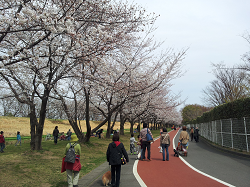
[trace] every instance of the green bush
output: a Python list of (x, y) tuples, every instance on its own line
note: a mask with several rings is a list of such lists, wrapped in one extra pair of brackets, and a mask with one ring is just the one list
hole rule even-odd
[(203, 113), (203, 115), (198, 117), (195, 119), (190, 121), (190, 124), (196, 124), (203, 123), (216, 120), (224, 119), (235, 118), (250, 117), (250, 96), (249, 98), (239, 99), (232, 102), (226, 103), (218, 106), (212, 109), (211, 111)]

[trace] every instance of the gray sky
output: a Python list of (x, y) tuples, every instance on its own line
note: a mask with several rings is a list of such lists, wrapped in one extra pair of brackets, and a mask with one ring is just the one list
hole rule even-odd
[(250, 34), (250, 0), (134, 0), (134, 2), (146, 8), (147, 12), (154, 12), (161, 15), (156, 22), (156, 27), (158, 27), (154, 35), (156, 40), (159, 41), (166, 40), (162, 47), (167, 48), (172, 47), (178, 51), (186, 47), (189, 47), (186, 58), (183, 62), (183, 71), (187, 71), (184, 76), (174, 81), (174, 85), (172, 89), (175, 94), (182, 90), (182, 100), (187, 99), (186, 104), (204, 104), (202, 100), (202, 89), (209, 85), (210, 81), (214, 80), (214, 77), (211, 73), (212, 68), (211, 63), (217, 63), (224, 62), (228, 67), (242, 63), (241, 56), (248, 51), (250, 51), (250, 45), (241, 37), (247, 30)]

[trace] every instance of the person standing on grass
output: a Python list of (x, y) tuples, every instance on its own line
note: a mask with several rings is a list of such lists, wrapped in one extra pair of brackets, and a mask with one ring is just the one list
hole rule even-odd
[(2, 130), (0, 133), (0, 145), (1, 151), (0, 152), (3, 153), (4, 151), (3, 150), (5, 147), (5, 142), (4, 133)]
[[(163, 128), (163, 131), (160, 137), (160, 143), (162, 148), (163, 160), (164, 162), (165, 160), (169, 161), (169, 155), (168, 148), (170, 144), (170, 137), (168, 133), (167, 134), (167, 129), (165, 128)], [(166, 158), (165, 155), (165, 149), (166, 151)]]
[(78, 140), (77, 136), (76, 135), (72, 135), (71, 138), (71, 143), (68, 143), (66, 146), (64, 154), (66, 155), (66, 154), (72, 144), (74, 147), (76, 156), (75, 161), (75, 163), (64, 162), (64, 167), (66, 170), (67, 175), (68, 187), (78, 187), (78, 183), (79, 175), (81, 168), (80, 158), (81, 150), (80, 144), (76, 143)]
[(143, 123), (143, 128), (140, 132), (140, 136), (142, 140), (142, 149), (143, 147), (142, 153), (141, 160), (145, 160), (145, 152), (147, 147), (148, 156), (147, 157), (148, 161), (151, 161), (150, 156), (151, 153), (150, 152), (151, 142), (148, 142), (147, 139), (147, 133), (149, 133), (153, 139), (153, 136), (150, 130), (150, 129), (147, 128), (148, 124), (147, 126), (147, 123)]
[(106, 154), (107, 158), (107, 160), (111, 166), (111, 174), (112, 182), (111, 180), (112, 187), (119, 187), (120, 182), (121, 166), (121, 158), (124, 156), (126, 160), (126, 162), (129, 162), (129, 158), (124, 146), (119, 140), (119, 134), (117, 133), (115, 133), (112, 138), (113, 142), (109, 144)]
[(57, 145), (58, 135), (59, 133), (58, 126), (55, 126), (55, 128), (53, 132), (54, 140), (54, 144)]
[(71, 139), (71, 137), (72, 133), (70, 129), (69, 130), (67, 133), (67, 140), (70, 141)]
[(19, 131), (17, 131), (17, 141), (15, 145), (16, 147), (19, 142), (21, 147), (21, 136)]

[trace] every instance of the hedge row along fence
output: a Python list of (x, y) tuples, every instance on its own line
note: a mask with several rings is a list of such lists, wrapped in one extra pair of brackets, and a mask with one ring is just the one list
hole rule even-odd
[(204, 123), (217, 120), (224, 119), (235, 118), (239, 119), (245, 117), (250, 117), (250, 96), (249, 98), (239, 99), (232, 102), (226, 103), (218, 106), (212, 109), (211, 111), (203, 113), (203, 115), (189, 122), (191, 124), (197, 124)]

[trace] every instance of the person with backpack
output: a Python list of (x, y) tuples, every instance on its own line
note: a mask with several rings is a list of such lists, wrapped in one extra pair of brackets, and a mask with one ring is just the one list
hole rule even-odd
[(128, 161), (129, 163), (129, 158), (126, 150), (123, 144), (119, 140), (119, 134), (117, 133), (115, 133), (112, 138), (113, 142), (109, 144), (106, 154), (107, 158), (107, 160), (111, 166), (111, 181), (112, 187), (119, 187), (120, 181), (121, 168), (123, 156), (125, 157), (127, 163)]
[(64, 158), (64, 164), (63, 162), (64, 168), (62, 169), (66, 169), (68, 185), (68, 187), (78, 187), (79, 171), (80, 173), (81, 167), (80, 159), (81, 149), (80, 144), (76, 143), (78, 140), (77, 136), (76, 135), (72, 135), (71, 138), (71, 143), (68, 143), (66, 146), (64, 154), (66, 155)]

